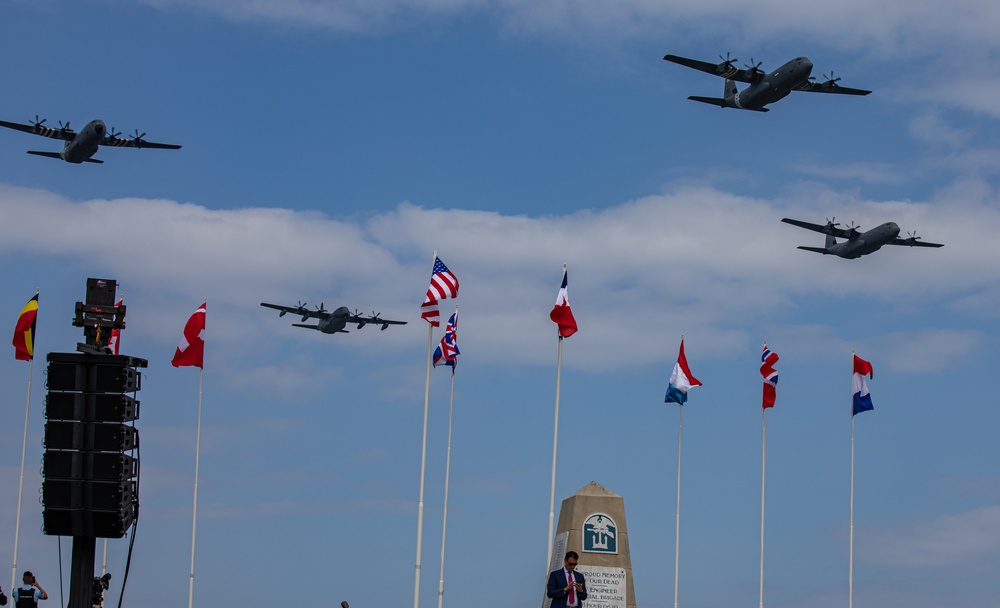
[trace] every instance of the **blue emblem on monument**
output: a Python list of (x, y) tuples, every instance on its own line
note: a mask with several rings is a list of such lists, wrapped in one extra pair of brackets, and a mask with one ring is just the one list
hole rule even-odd
[(617, 554), (617, 525), (607, 514), (597, 513), (590, 516), (584, 521), (583, 530), (583, 552), (589, 552)]

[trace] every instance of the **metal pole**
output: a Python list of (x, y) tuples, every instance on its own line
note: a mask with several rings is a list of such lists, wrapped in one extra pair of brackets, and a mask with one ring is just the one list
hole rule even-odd
[(428, 327), (428, 340), (425, 387), (422, 442), (421, 463), (419, 491), (416, 553), (414, 596), (414, 608), (419, 608), (419, 602), (421, 567), (422, 539), (422, 532), (424, 509), (424, 497), (426, 462), (429, 401), (429, 388), (431, 364), (433, 335), (433, 327), (429, 322)]
[(682, 404), (678, 404), (679, 417), (678, 420), (678, 447), (677, 470), (677, 498), (676, 513), (675, 536), (675, 573), (674, 596), (674, 608), (678, 607), (679, 560), (679, 547), (681, 488), (681, 455), (682, 433), (682, 416), (683, 408)]
[(548, 534), (546, 568), (546, 574), (551, 563), (553, 546), (554, 518), (554, 510), (556, 479), (556, 472), (559, 414), (561, 385), (561, 372), (563, 341), (561, 334), (558, 339), (557, 372), (555, 404), (554, 423), (554, 432), (551, 473), (550, 508), (548, 522)]
[(25, 460), (26, 445), (28, 429), (31, 389), (31, 382), (33, 367), (33, 356), (29, 361), (29, 372), (27, 384), (27, 391), (24, 426), (21, 459), (20, 476), (16, 517), (12, 572), (10, 590), (16, 589), (16, 581), (17, 561), (19, 541), (19, 530), (20, 526)]
[(762, 408), (762, 470), (761, 493), (761, 509), (760, 532), (760, 592), (759, 607), (763, 608), (764, 580), (764, 529), (765, 497), (766, 454), (766, 408)]
[(438, 604), (438, 608), (443, 608), (445, 554), (448, 511), (451, 448), (454, 393), (455, 371), (454, 367), (452, 368), (450, 396), (447, 449), (446, 458), (446, 467), (444, 487), (444, 495), (443, 518), (441, 549), (440, 580), (439, 583)]
[(188, 608), (192, 608), (193, 604), (193, 593), (195, 574), (195, 558), (198, 488), (200, 457), (200, 446), (202, 406), (203, 369), (201, 367), (199, 377), (199, 389), (198, 412), (196, 439), (196, 461), (194, 483), (194, 493), (190, 568), (189, 591), (189, 599)]

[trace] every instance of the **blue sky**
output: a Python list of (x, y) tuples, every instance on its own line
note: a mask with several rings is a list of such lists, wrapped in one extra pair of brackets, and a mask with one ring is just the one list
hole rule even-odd
[[(564, 343), (557, 499), (596, 481), (625, 498), (637, 603), (655, 608), (672, 604), (677, 405), (661, 403), (681, 334), (698, 387), (685, 407), (679, 603), (692, 607), (751, 606), (758, 602), (761, 433), (759, 355), (763, 339), (781, 356), (777, 407), (768, 413), (765, 603), (772, 607), (823, 608), (847, 603), (851, 350), (873, 362), (873, 411), (856, 418), (855, 605), (910, 608), (993, 605), (1000, 590), (1000, 494), (993, 381), (998, 339), (1000, 197), (998, 186), (999, 7), (981, 0), (934, 3), (678, 2), (415, 0), (282, 2), (151, 0), (7, 2), (0, 28), (4, 81), (0, 120), (25, 122), (37, 115), (79, 128), (95, 117), (120, 131), (185, 146), (179, 151), (102, 149), (103, 165), (77, 166), (25, 154), (28, 149), (57, 150), (59, 143), (8, 130), (0, 134), (0, 265), (6, 278), (0, 317), (13, 320), (36, 288), (41, 290), (37, 352), (72, 351), (81, 334), (69, 322), (89, 276), (117, 279), (129, 309), (122, 350), (150, 360), (141, 391), (141, 512), (125, 601), (153, 608), (184, 605), (188, 590), (198, 373), (168, 365), (185, 321), (204, 298), (208, 304), (195, 601), (199, 605), (267, 602), (279, 588), (298, 588), (303, 606), (409, 604), (413, 585), (427, 327), (418, 314), (436, 249), (462, 284), (444, 603), (530, 605), (541, 600), (544, 582), (557, 340), (548, 315), (566, 262), (571, 303), (581, 330)], [(770, 69), (800, 54), (812, 58), (817, 78), (833, 69), (846, 85), (875, 90), (868, 98), (793, 94), (764, 114), (715, 109), (685, 98), (721, 94), (722, 80), (661, 60), (667, 52), (708, 60), (727, 52)], [(33, 569), (54, 600), (58, 597), (59, 541), (39, 532), (44, 379), (39, 359), (33, 373), (19, 569)], [(817, 222), (833, 217), (869, 228), (889, 220), (945, 246), (940, 250), (892, 248), (858, 260), (831, 259), (795, 249), (823, 242), (821, 236), (780, 223), (782, 216)], [(448, 405), (448, 372), (432, 371), (421, 605), (436, 605)], [(0, 449), (0, 556), (12, 553), (27, 365), (9, 358), (0, 367), (7, 396), (7, 440)], [(300, 301), (379, 312), (408, 326), (313, 336), (258, 305)], [(108, 562), (116, 601), (128, 547), (124, 540), (110, 542)], [(63, 546), (67, 595), (69, 540)]]

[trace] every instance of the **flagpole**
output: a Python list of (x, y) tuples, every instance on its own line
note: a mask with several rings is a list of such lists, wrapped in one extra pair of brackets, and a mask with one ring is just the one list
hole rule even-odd
[(444, 489), (443, 523), (442, 530), (441, 553), (440, 576), (438, 598), (438, 608), (442, 608), (443, 604), (444, 586), (445, 546), (448, 510), (451, 447), (454, 394), (455, 374), (455, 367), (452, 367), (449, 409), (448, 436), (446, 458), (446, 465)]
[(849, 540), (849, 608), (853, 608), (853, 555), (854, 533), (854, 479), (855, 457), (855, 433), (853, 403), (853, 360), (855, 353), (852, 348), (852, 385), (851, 392), (852, 396), (851, 415), (851, 457), (850, 480), (850, 517)]
[(414, 597), (414, 608), (419, 608), (419, 601), (421, 566), (422, 540), (422, 531), (424, 511), (424, 496), (426, 463), (429, 402), (429, 390), (433, 337), (433, 326), (428, 322), (428, 340), (425, 387), (422, 442), (421, 465), (419, 492), (415, 574)]
[(26, 445), (28, 429), (33, 363), (33, 355), (29, 361), (29, 371), (27, 383), (27, 391), (24, 426), (21, 458), (20, 475), (15, 530), (11, 584), (10, 589), (16, 589), (16, 581), (17, 561), (19, 541), (19, 531), (20, 525), (24, 475)]
[(761, 493), (761, 510), (760, 533), (760, 594), (759, 607), (763, 608), (764, 580), (764, 532), (765, 494), (766, 458), (766, 414), (767, 408), (762, 408), (762, 470)]
[(678, 421), (678, 451), (677, 464), (677, 499), (676, 512), (675, 535), (675, 573), (674, 596), (674, 608), (678, 607), (679, 560), (679, 543), (680, 521), (680, 514), (681, 474), (681, 454), (682, 432), (682, 419), (683, 405), (678, 402), (678, 410), (679, 414)]
[(556, 472), (559, 414), (561, 385), (561, 374), (563, 343), (563, 336), (559, 334), (558, 341), (557, 371), (555, 403), (554, 424), (554, 431), (551, 476), (550, 507), (548, 519), (548, 535), (546, 569), (546, 574), (551, 563), (553, 546), (554, 520), (554, 511), (556, 480)]
[(199, 388), (198, 411), (196, 438), (196, 456), (194, 486), (193, 513), (189, 588), (189, 597), (188, 608), (192, 608), (193, 604), (193, 593), (195, 574), (195, 559), (196, 531), (198, 496), (198, 488), (200, 457), (200, 443), (202, 411), (203, 366), (199, 374)]

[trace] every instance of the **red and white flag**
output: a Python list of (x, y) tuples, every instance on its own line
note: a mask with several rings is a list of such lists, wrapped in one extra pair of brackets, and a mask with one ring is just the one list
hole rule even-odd
[(189, 366), (196, 366), (203, 369), (204, 347), (203, 335), (206, 323), (206, 300), (188, 320), (184, 328), (183, 334), (171, 363), (174, 367)]
[(434, 327), (440, 326), (440, 315), (438, 307), (438, 301), (458, 297), (459, 283), (457, 278), (441, 261), (436, 255), (430, 284), (421, 307), (421, 317), (429, 322)]
[(558, 325), (558, 330), (560, 338), (566, 338), (571, 336), (578, 331), (577, 323), (574, 317), (568, 301), (568, 277), (565, 265), (561, 285), (554, 307), (550, 313), (550, 319)]

